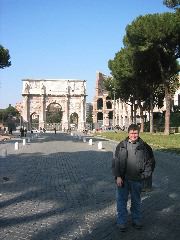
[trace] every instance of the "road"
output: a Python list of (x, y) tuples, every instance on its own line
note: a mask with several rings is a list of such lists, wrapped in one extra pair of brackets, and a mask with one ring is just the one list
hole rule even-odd
[[(115, 187), (114, 180), (111, 174), (111, 167), (112, 151), (115, 143), (111, 141), (102, 140), (103, 149), (98, 149), (98, 142), (101, 140), (92, 138), (94, 145), (88, 145), (89, 136), (86, 143), (81, 139), (62, 133), (46, 133), (29, 140), (32, 141), (23, 146), (22, 139), (17, 138), (0, 144), (0, 152), (2, 156), (3, 149), (7, 149), (7, 157), (0, 157), (0, 239), (7, 240), (19, 240), (23, 239), (32, 240), (116, 240), (122, 239), (125, 240), (162, 240), (166, 239), (171, 240), (178, 240), (180, 233), (180, 156), (173, 154), (162, 152), (155, 152), (156, 163), (156, 167), (153, 178), (153, 188), (151, 192), (142, 193), (143, 212), (144, 218), (144, 228), (141, 230), (137, 230), (132, 227), (129, 219), (128, 231), (125, 233), (120, 233), (116, 226), (116, 220)], [(14, 146), (17, 140), (19, 143), (19, 149), (15, 151)], [(130, 201), (127, 206), (130, 207)]]

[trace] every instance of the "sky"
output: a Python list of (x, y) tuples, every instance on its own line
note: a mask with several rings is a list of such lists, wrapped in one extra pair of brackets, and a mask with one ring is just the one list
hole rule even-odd
[(102, 72), (103, 74), (110, 75), (110, 71), (108, 68), (108, 61), (114, 58), (115, 54), (123, 47), (123, 40), (126, 26), (141, 15), (166, 12), (170, 11), (167, 7), (163, 5), (163, 0), (27, 0), (0, 0), (0, 44), (9, 50), (12, 66), (4, 69), (0, 69), (0, 108), (7, 108), (10, 103), (13, 107), (18, 102), (22, 102), (22, 79), (78, 79), (87, 81), (87, 102), (92, 102), (95, 92), (96, 72)]

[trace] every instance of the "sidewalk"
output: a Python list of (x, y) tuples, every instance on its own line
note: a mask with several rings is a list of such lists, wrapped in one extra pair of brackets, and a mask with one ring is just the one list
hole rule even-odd
[[(0, 193), (2, 194), (0, 198), (0, 239), (7, 240), (25, 239), (32, 240), (115, 240), (123, 239), (124, 240), (147, 240), (154, 239), (159, 240), (163, 239), (173, 240), (177, 240), (180, 235), (180, 156), (167, 153), (155, 152), (156, 161), (157, 163), (153, 181), (153, 191), (148, 193), (143, 193), (142, 197), (143, 201), (144, 228), (140, 231), (132, 228), (130, 221), (127, 233), (120, 233), (116, 227), (115, 214), (116, 214), (115, 197), (115, 189), (114, 180), (111, 174), (111, 168), (112, 150), (114, 146), (113, 142), (102, 140), (104, 149), (98, 150), (97, 146), (99, 139), (93, 139), (93, 145), (91, 146), (69, 135), (57, 133), (58, 134), (44, 134), (22, 147), (22, 140), (15, 139), (13, 141), (0, 144), (0, 149), (7, 147), (8, 156), (4, 158), (0, 158)], [(14, 151), (14, 141), (20, 141), (19, 150)]]

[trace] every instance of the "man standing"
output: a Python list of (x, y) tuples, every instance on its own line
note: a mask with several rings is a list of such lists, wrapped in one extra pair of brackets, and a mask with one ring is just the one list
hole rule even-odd
[(130, 192), (131, 198), (131, 208), (130, 208), (132, 219), (132, 225), (137, 229), (141, 229), (142, 227), (141, 199), (142, 180), (147, 178), (151, 176), (155, 166), (155, 161), (154, 157), (153, 152), (150, 146), (142, 140), (139, 136), (139, 127), (135, 124), (131, 124), (128, 129), (128, 137), (117, 145), (115, 153), (115, 158), (113, 158), (112, 167), (113, 175), (115, 176), (117, 188), (116, 194), (117, 206), (117, 225), (122, 232), (126, 231), (127, 227), (127, 221), (128, 215), (127, 206), (128, 196)]

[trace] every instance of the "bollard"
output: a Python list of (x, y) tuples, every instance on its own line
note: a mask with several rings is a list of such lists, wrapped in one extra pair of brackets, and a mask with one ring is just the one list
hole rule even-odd
[(102, 142), (98, 142), (98, 149), (101, 150), (102, 148)]
[(28, 143), (30, 143), (30, 138), (28, 138)]
[(19, 148), (19, 143), (17, 142), (15, 142), (15, 150), (18, 150)]
[(83, 142), (86, 143), (86, 139), (87, 138), (83, 137)]
[(26, 139), (23, 139), (23, 146), (27, 145), (26, 144)]
[(89, 139), (89, 145), (92, 145), (92, 139)]
[(7, 149), (2, 149), (1, 154), (2, 159), (3, 158), (7, 157)]

